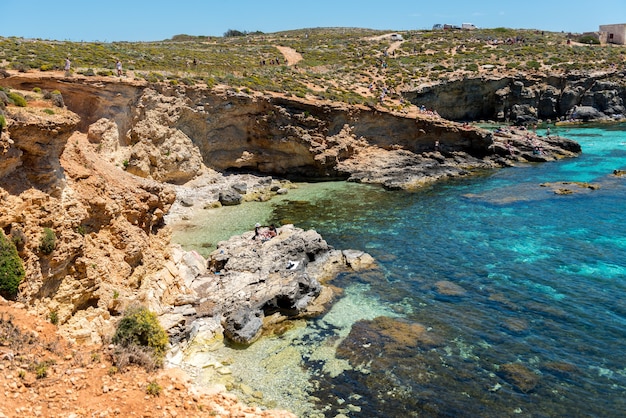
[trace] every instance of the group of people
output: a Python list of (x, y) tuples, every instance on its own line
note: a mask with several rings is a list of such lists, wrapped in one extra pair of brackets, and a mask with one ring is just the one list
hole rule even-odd
[[(71, 61), (69, 56), (67, 56), (65, 60), (64, 67), (65, 75), (68, 76), (72, 73), (70, 71), (71, 67)], [(118, 78), (119, 77), (121, 77), (123, 73), (121, 61), (118, 58), (115, 65)]]
[(257, 240), (263, 242), (265, 242), (276, 236), (277, 236), (277, 230), (274, 224), (272, 224), (268, 227), (263, 227), (258, 222), (255, 226), (253, 240)]
[[(280, 58), (276, 57), (278, 58), (272, 59), (269, 62), (270, 65), (280, 65), (281, 63), (281, 62)], [(267, 60), (263, 59), (259, 61), (260, 66), (264, 66), (266, 65), (266, 61)], [(288, 62), (286, 58), (284, 61), (285, 66), (286, 65), (288, 65)]]

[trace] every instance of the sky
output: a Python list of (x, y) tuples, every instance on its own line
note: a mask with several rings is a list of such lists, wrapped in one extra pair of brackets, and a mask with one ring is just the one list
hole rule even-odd
[(287, 30), (322, 27), (354, 27), (397, 31), (421, 29), (430, 29), (437, 23), (459, 25), (469, 22), (481, 28), (503, 27), (577, 33), (597, 31), (600, 24), (626, 23), (626, 1), (596, 2), (592, 0), (425, 0), (289, 0), (285, 1), (273, 0), (115, 0), (95, 1), (73, 0), (1, 0), (0, 36), (57, 40), (110, 42), (119, 41), (152, 41), (169, 39), (175, 35), (222, 36), (229, 29), (251, 32), (258, 31), (269, 33)]

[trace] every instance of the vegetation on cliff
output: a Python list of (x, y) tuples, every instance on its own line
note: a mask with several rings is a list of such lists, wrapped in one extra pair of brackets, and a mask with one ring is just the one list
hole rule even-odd
[(131, 306), (126, 311), (123, 317), (119, 322), (115, 333), (112, 339), (113, 343), (119, 346), (114, 352), (113, 357), (115, 363), (122, 368), (131, 363), (140, 365), (150, 370), (161, 366), (164, 358), (168, 342), (168, 335), (161, 326), (155, 313), (142, 306)]
[[(61, 70), (66, 55), (72, 58), (72, 68), (84, 75), (112, 75), (117, 59), (121, 60), (128, 75), (153, 82), (164, 81), (174, 84), (224, 84), (243, 89), (281, 92), (292, 95), (367, 104), (375, 103), (377, 96), (370, 88), (373, 83), (395, 92), (411, 89), (420, 84), (444, 81), (458, 77), (512, 71), (533, 73), (539, 71), (563, 73), (613, 67), (623, 62), (624, 47), (591, 44), (576, 35), (532, 30), (499, 28), (468, 31), (403, 31), (401, 41), (382, 31), (350, 28), (317, 28), (288, 31), (270, 34), (246, 33), (242, 36), (215, 37), (178, 35), (169, 40), (154, 42), (70, 42), (0, 38), (0, 43), (5, 67), (23, 71), (31, 70)], [(278, 47), (288, 47), (299, 55), (299, 62), (286, 60)]]
[(16, 247), (13, 242), (6, 237), (2, 231), (0, 231), (0, 296), (10, 299), (14, 299), (18, 292), (18, 287), (25, 275), (23, 264), (18, 254)]

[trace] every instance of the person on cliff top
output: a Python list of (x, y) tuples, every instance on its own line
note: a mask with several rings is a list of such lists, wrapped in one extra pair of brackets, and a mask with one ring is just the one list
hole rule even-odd
[(65, 75), (68, 76), (70, 75), (71, 62), (68, 55), (65, 60), (64, 71), (65, 69)]
[(120, 60), (117, 60), (116, 65), (117, 73), (118, 77), (121, 77), (122, 75), (122, 65)]

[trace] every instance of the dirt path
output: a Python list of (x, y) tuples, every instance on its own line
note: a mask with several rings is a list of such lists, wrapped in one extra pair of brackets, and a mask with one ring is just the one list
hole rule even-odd
[(287, 61), (288, 65), (292, 65), (296, 64), (303, 59), (301, 54), (289, 47), (275, 45), (275, 46), (281, 53)]
[(392, 54), (397, 48), (399, 48), (403, 41), (394, 41), (387, 50), (387, 52), (388, 54)]

